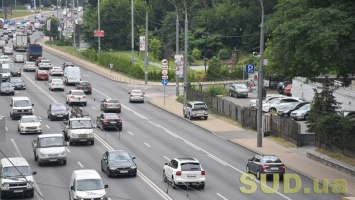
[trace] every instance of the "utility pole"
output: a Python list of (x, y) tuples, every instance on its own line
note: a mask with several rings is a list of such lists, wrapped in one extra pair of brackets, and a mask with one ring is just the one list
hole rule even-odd
[[(100, 31), (100, 0), (98, 0), (98, 31)], [(100, 39), (102, 37), (98, 37), (98, 54), (100, 55), (101, 44), (99, 43), (101, 42)]]
[(148, 80), (148, 66), (149, 62), (148, 53), (148, 5), (146, 1), (146, 22), (145, 39), (145, 84), (147, 84)]
[[(176, 11), (176, 16), (177, 14), (176, 19), (176, 55), (180, 54), (179, 53), (179, 24), (178, 13), (177, 8), (175, 5)], [(179, 77), (176, 73), (176, 96), (179, 96)]]
[(132, 60), (132, 64), (134, 64), (134, 0), (131, 0), (131, 48)]
[(187, 100), (187, 86), (188, 70), (187, 71), (188, 63), (188, 25), (187, 10), (186, 1), (184, 0), (185, 12), (185, 36), (184, 53), (184, 65), (183, 69), (184, 83), (184, 105), (186, 104)]
[(263, 90), (263, 65), (264, 57), (263, 59), (264, 49), (264, 31), (265, 27), (264, 20), (264, 11), (263, 0), (260, 0), (261, 6), (262, 15), (261, 16), (260, 37), (260, 56), (258, 76), (258, 100), (257, 123), (257, 147), (262, 147), (262, 108)]

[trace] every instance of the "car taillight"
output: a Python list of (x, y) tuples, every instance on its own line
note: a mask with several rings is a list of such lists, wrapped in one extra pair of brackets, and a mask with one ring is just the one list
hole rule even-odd
[(201, 171), (201, 175), (205, 175), (205, 171)]
[(285, 170), (285, 166), (279, 166), (279, 168)]
[(91, 86), (86, 86), (89, 88), (91, 88)]
[(86, 98), (86, 96), (82, 96), (82, 98)]
[(107, 104), (105, 104), (105, 107), (108, 108), (110, 106)]
[(53, 85), (54, 85), (54, 83), (50, 84)]
[(141, 97), (144, 97), (144, 94), (142, 94)]
[(122, 120), (117, 120), (117, 122), (122, 123)]
[(71, 95), (71, 96), (68, 97), (70, 98), (75, 98), (75, 97)]
[(133, 97), (132, 93), (130, 96)]
[(103, 120), (103, 123), (109, 123), (111, 121), (107, 120)]
[(270, 166), (264, 165), (260, 166), (264, 169), (266, 169), (270, 168)]
[(181, 171), (177, 171), (176, 174), (176, 176), (181, 176)]
[(79, 88), (83, 88), (83, 86), (79, 86)]

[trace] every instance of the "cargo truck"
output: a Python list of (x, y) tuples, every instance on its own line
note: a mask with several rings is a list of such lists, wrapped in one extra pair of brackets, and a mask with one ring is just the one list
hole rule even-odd
[(27, 50), (27, 60), (30, 61), (37, 60), (37, 58), (42, 56), (42, 46), (38, 44), (29, 44)]
[(13, 49), (16, 51), (26, 51), (28, 42), (27, 34), (22, 34), (23, 33), (19, 34), (15, 34), (17, 35), (14, 37), (16, 37), (13, 45)]

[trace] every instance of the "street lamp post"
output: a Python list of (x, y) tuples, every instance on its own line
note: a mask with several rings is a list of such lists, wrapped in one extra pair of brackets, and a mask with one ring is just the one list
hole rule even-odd
[(265, 27), (264, 20), (264, 11), (263, 0), (260, 0), (261, 6), (261, 15), (260, 36), (260, 56), (258, 78), (258, 102), (257, 121), (257, 147), (262, 147), (262, 108), (263, 90), (263, 63), (264, 57), (263, 59), (264, 49), (264, 31)]
[[(175, 54), (178, 55), (179, 55), (179, 22), (177, 6), (175, 2), (175, 0), (167, 0), (174, 5), (176, 12), (176, 50)], [(176, 96), (179, 96), (179, 77), (177, 73), (177, 71), (176, 72)], [(178, 65), (177, 63), (176, 66)], [(177, 69), (177, 67), (175, 68)]]
[(205, 75), (207, 71), (207, 64), (208, 58), (204, 57), (204, 61), (205, 71)]
[(149, 62), (148, 53), (148, 40), (149, 42), (148, 37), (148, 4), (146, 1), (146, 25), (145, 29), (146, 27), (145, 34), (145, 84), (147, 84), (148, 80), (148, 66)]
[(134, 0), (131, 0), (131, 48), (132, 60), (132, 64), (134, 64)]
[(184, 52), (184, 64), (183, 68), (184, 84), (184, 105), (186, 104), (187, 100), (187, 86), (188, 70), (187, 71), (188, 63), (188, 25), (187, 10), (186, 1), (184, 0), (183, 3), (184, 3), (185, 11), (185, 35)]
[[(98, 31), (100, 31), (100, 0), (98, 0)], [(101, 44), (99, 43), (101, 43), (100, 38), (102, 37), (98, 37), (98, 54), (100, 55)]]

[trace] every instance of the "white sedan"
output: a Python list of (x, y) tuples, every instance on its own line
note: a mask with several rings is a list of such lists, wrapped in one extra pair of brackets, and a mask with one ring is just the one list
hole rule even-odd
[(49, 87), (49, 90), (59, 90), (64, 91), (64, 83), (62, 79), (51, 79), (51, 81), (50, 79), (48, 83)]
[(60, 67), (51, 67), (53, 68), (49, 70), (49, 73), (52, 77), (54, 75), (63, 76), (64, 74), (63, 69)]
[(69, 90), (69, 91), (66, 95), (66, 104), (70, 105), (69, 106), (74, 103), (78, 103), (77, 104), (86, 106), (87, 104), (87, 98), (83, 90)]
[(35, 62), (25, 62), (24, 67), (23, 65), (24, 71), (36, 71), (36, 67)]
[(40, 120), (37, 116), (31, 115), (25, 115), (27, 116), (22, 116), (20, 120), (18, 122), (18, 131), (21, 133), (19, 134), (28, 133), (42, 133), (41, 118)]

